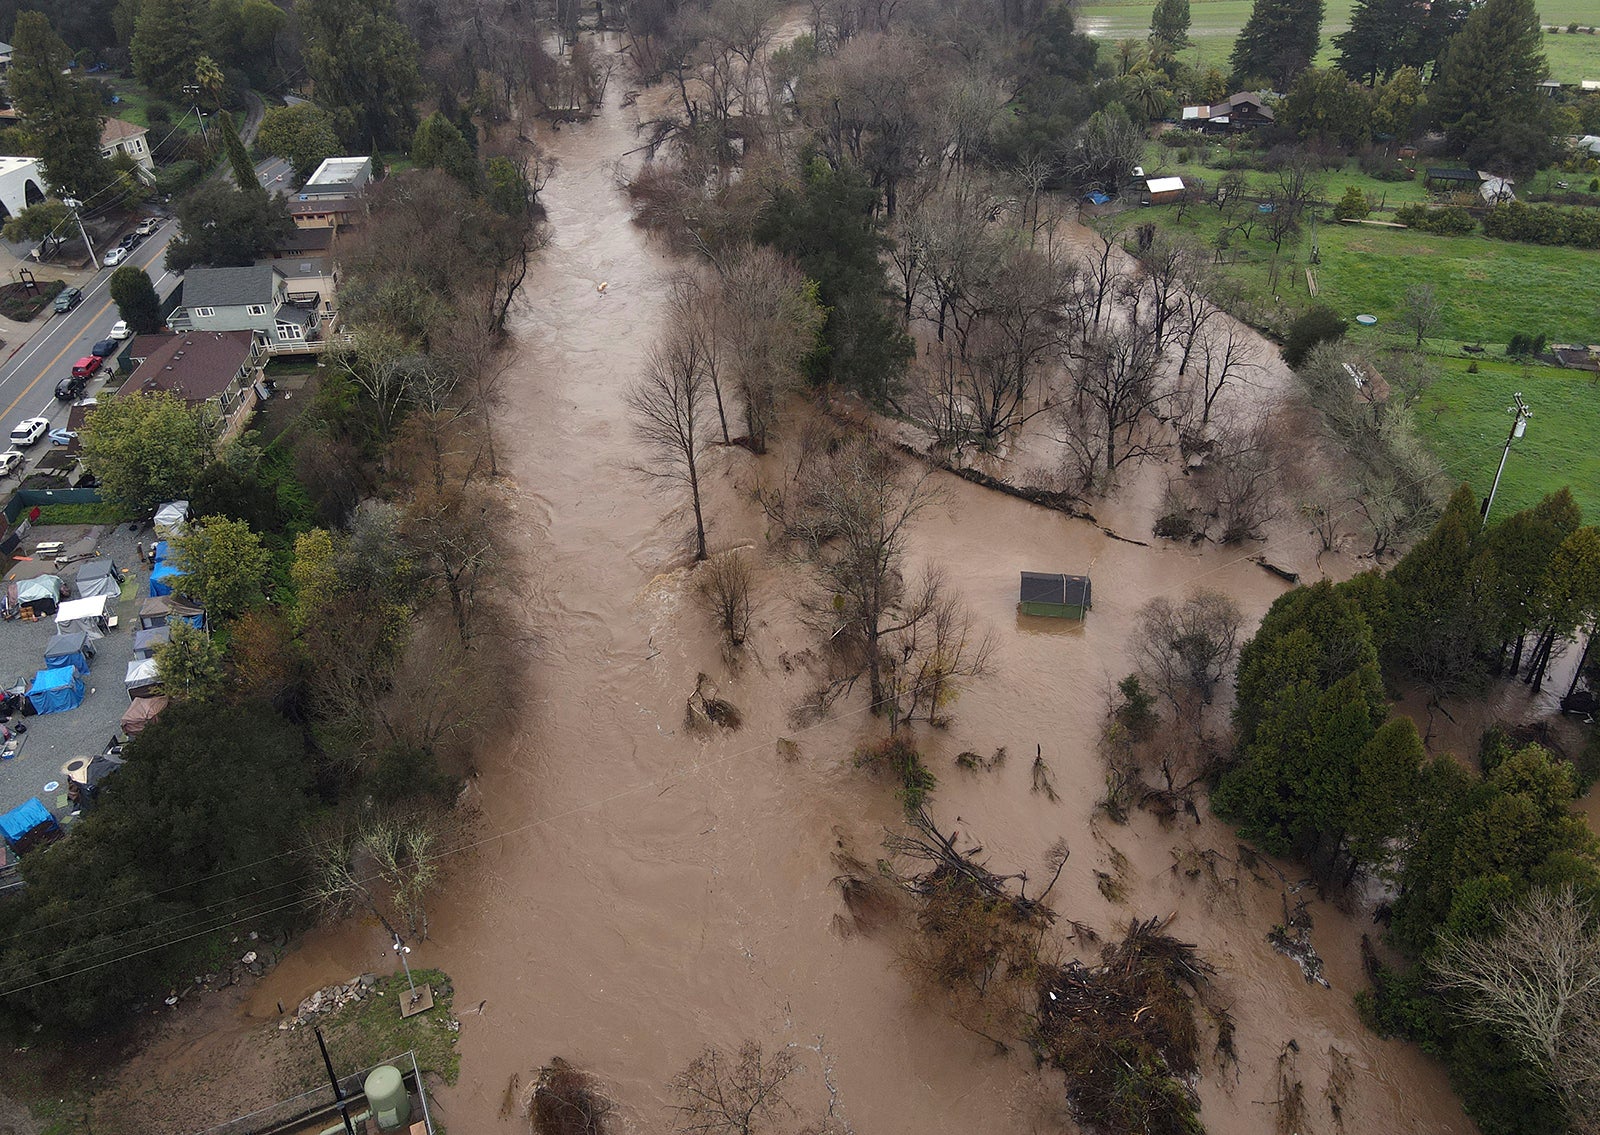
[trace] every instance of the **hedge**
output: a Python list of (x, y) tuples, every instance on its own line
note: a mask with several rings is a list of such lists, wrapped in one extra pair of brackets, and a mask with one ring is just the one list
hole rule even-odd
[(1484, 235), (1498, 239), (1548, 245), (1562, 245), (1588, 249), (1600, 249), (1600, 211), (1570, 211), (1546, 205), (1530, 205), (1517, 201), (1498, 204), (1483, 220)]

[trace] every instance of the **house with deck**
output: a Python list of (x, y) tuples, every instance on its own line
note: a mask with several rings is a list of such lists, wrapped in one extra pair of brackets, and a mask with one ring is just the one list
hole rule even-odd
[(308, 288), (296, 293), (303, 301), (291, 299), (288, 277), (270, 262), (243, 267), (190, 269), (184, 276), (178, 303), (168, 320), (174, 332), (203, 331), (250, 332), (258, 336), (269, 353), (307, 353), (316, 351), (324, 329), (323, 309), (317, 302), (304, 299), (315, 289)]
[(242, 432), (257, 401), (255, 387), (268, 356), (265, 345), (252, 330), (206, 331), (191, 330), (167, 336), (142, 348), (148, 352), (123, 389), (167, 393), (182, 399), (189, 406), (199, 408), (223, 440)]
[(1181, 122), (1183, 126), (1209, 133), (1239, 133), (1275, 122), (1275, 112), (1265, 104), (1261, 96), (1254, 92), (1239, 92), (1216, 104), (1186, 106), (1182, 108)]

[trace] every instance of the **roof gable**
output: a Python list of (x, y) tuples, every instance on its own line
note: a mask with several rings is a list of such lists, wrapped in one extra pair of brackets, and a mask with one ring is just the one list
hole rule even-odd
[(273, 302), (277, 281), (282, 275), (270, 263), (242, 267), (191, 269), (184, 275), (182, 301), (187, 308), (206, 307), (226, 307), (269, 304)]

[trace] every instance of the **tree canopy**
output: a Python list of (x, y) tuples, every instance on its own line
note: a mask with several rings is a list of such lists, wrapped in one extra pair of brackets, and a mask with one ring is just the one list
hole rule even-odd
[(1320, 30), (1324, 12), (1324, 0), (1255, 0), (1251, 13), (1235, 42), (1230, 62), (1236, 82), (1264, 79), (1280, 90), (1287, 89), (1296, 75), (1310, 65), (1320, 46)]
[(222, 266), (243, 266), (252, 264), (294, 229), (285, 198), (280, 195), (242, 191), (227, 183), (210, 181), (198, 189), (177, 209), (182, 233), (167, 246), (166, 267), (179, 272), (195, 265)]
[(159, 332), (162, 322), (159, 298), (147, 273), (137, 265), (130, 262), (119, 266), (112, 275), (109, 286), (111, 298), (117, 304), (120, 318), (138, 335)]
[(348, 152), (365, 153), (380, 149), (407, 149), (416, 121), (414, 103), (422, 86), (417, 64), (420, 53), (416, 42), (395, 14), (393, 0), (298, 0), (296, 7), (305, 41), (304, 55), (316, 102), (327, 110)]
[(209, 0), (141, 0), (131, 47), (134, 70), (138, 79), (164, 98), (182, 100), (185, 86), (200, 86), (196, 71), (197, 63), (208, 47), (210, 8)]
[(261, 601), (263, 585), (272, 559), (259, 536), (243, 521), (215, 515), (203, 517), (189, 527), (189, 531), (173, 540), (174, 561), (183, 571), (182, 592), (203, 604), (213, 617), (229, 619)]
[(261, 150), (290, 162), (297, 184), (307, 180), (323, 160), (339, 155), (341, 149), (339, 137), (327, 112), (315, 104), (307, 102), (281, 107), (272, 107), (266, 110), (256, 136), (256, 143)]
[(13, 59), (6, 85), (18, 109), (23, 113), (46, 179), (58, 195), (91, 201), (116, 183), (117, 175), (100, 153), (101, 109), (98, 95), (68, 70), (72, 54), (41, 12), (20, 12), (13, 38)]
[(1532, 0), (1490, 0), (1475, 9), (1448, 43), (1438, 65), (1439, 76), (1429, 97), (1451, 146), (1477, 165), (1523, 171), (1538, 156), (1527, 154), (1531, 135), (1548, 147), (1547, 102), (1536, 85), (1548, 75), (1539, 17)]
[(83, 463), (99, 477), (101, 495), (139, 513), (146, 513), (161, 501), (184, 497), (211, 455), (211, 439), (198, 414), (177, 397), (166, 393), (137, 391), (104, 397), (85, 423), (80, 438)]

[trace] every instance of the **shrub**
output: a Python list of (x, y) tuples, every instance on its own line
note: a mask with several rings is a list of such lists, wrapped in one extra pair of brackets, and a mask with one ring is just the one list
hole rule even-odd
[(1514, 358), (1525, 358), (1535, 356), (1542, 352), (1547, 342), (1547, 336), (1542, 333), (1535, 335), (1522, 332), (1512, 334), (1507, 347), (1507, 355)]
[(1371, 211), (1371, 204), (1363, 191), (1355, 186), (1349, 186), (1334, 207), (1333, 213), (1335, 220), (1358, 219), (1365, 218)]
[(1283, 358), (1290, 367), (1298, 370), (1314, 347), (1321, 343), (1341, 339), (1348, 329), (1348, 323), (1331, 308), (1322, 304), (1315, 304), (1292, 322), (1288, 330), (1282, 350)]
[(1600, 178), (1593, 178), (1589, 184), (1588, 191), (1592, 193), (1600, 193)]
[(1423, 205), (1414, 204), (1400, 207), (1395, 212), (1396, 221), (1409, 227), (1440, 235), (1468, 235), (1476, 229), (1476, 222), (1467, 210), (1459, 206), (1450, 206), (1438, 209), (1431, 209)]
[(893, 776), (898, 781), (896, 792), (908, 814), (915, 814), (921, 809), (938, 783), (935, 774), (924, 765), (920, 754), (910, 739), (902, 733), (895, 733), (874, 745), (861, 746), (855, 753), (856, 766)]
[(1483, 223), (1484, 235), (1497, 239), (1549, 245), (1563, 245), (1589, 249), (1600, 249), (1600, 217), (1591, 210), (1566, 210), (1547, 205), (1529, 205), (1519, 201), (1509, 201), (1501, 204), (1490, 210)]
[(156, 178), (156, 188), (162, 194), (168, 196), (176, 196), (190, 188), (200, 179), (202, 172), (200, 164), (194, 160), (185, 159), (175, 162), (159, 171)]

